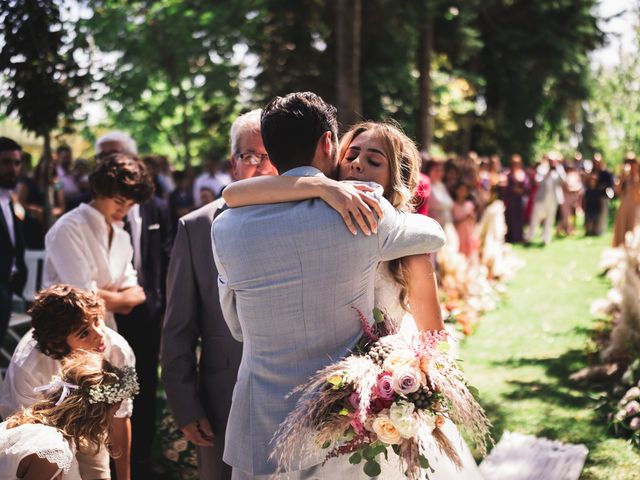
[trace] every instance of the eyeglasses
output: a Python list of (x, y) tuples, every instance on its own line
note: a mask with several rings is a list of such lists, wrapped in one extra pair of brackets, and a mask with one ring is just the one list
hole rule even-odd
[(256, 166), (261, 165), (269, 161), (269, 154), (261, 154), (250, 152), (246, 153), (241, 153), (236, 155), (237, 158), (246, 165), (251, 165)]

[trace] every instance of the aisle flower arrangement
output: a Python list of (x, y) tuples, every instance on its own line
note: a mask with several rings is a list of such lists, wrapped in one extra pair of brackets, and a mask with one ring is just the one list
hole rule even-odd
[(481, 454), (485, 454), (491, 425), (474, 396), (474, 389), (468, 386), (454, 359), (442, 348), (448, 335), (445, 331), (437, 332), (423, 332), (411, 337), (395, 332), (394, 324), (381, 311), (375, 310), (373, 325), (358, 311), (364, 334), (354, 353), (316, 373), (310, 381), (296, 390), (301, 396), (294, 410), (282, 424), (276, 435), (276, 447), (273, 454), (281, 471), (289, 470), (294, 456), (303, 444), (312, 449), (325, 449), (325, 461), (334, 457), (348, 456), (348, 461), (353, 464), (363, 463), (363, 470), (369, 477), (381, 474), (381, 458), (396, 454), (402, 470), (409, 479), (418, 479), (423, 470), (430, 468), (427, 447), (428, 442), (435, 442), (440, 452), (457, 464), (461, 463), (456, 451), (441, 429), (449, 419), (464, 429), (478, 447)]
[(470, 335), (483, 313), (494, 310), (497, 306), (501, 296), (506, 290), (505, 284), (524, 264), (514, 255), (510, 245), (505, 242), (506, 226), (504, 218), (504, 202), (495, 199), (485, 210), (475, 230), (479, 241), (479, 253), (477, 258), (469, 259), (458, 251), (457, 235), (454, 228), (445, 229), (447, 237), (447, 244), (436, 256), (442, 299), (443, 317), (448, 323), (453, 324), (465, 335)]
[(573, 379), (585, 379), (591, 381), (607, 381), (610, 385), (608, 391), (602, 395), (601, 405), (609, 412), (607, 416), (611, 430), (615, 435), (629, 438), (636, 447), (640, 447), (640, 226), (632, 232), (628, 232), (622, 246), (605, 250), (602, 255), (600, 265), (604, 275), (611, 281), (611, 287), (606, 298), (594, 300), (591, 307), (591, 313), (601, 319), (594, 334), (594, 354), (597, 354), (597, 365), (589, 367), (574, 375)]

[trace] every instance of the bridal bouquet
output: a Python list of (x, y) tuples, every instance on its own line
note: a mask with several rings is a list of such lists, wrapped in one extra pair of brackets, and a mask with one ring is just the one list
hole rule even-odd
[(410, 338), (395, 332), (394, 324), (378, 308), (374, 312), (375, 323), (371, 327), (365, 316), (358, 311), (364, 334), (354, 353), (316, 373), (308, 383), (297, 388), (294, 392), (302, 393), (298, 403), (276, 432), (274, 456), (281, 471), (288, 471), (294, 455), (302, 445), (310, 444), (327, 450), (325, 461), (333, 457), (349, 455), (348, 461), (353, 464), (363, 463), (364, 472), (370, 476), (380, 475), (380, 456), (388, 457), (391, 450), (399, 457), (403, 471), (408, 478), (416, 480), (424, 469), (430, 468), (426, 445), (434, 440), (441, 451), (459, 466), (460, 460), (455, 449), (441, 429), (447, 418), (465, 429), (482, 453), (486, 454), (486, 443), (491, 425), (482, 408), (474, 398), (474, 389), (466, 384), (464, 377), (454, 359), (442, 348), (447, 332), (422, 332)]

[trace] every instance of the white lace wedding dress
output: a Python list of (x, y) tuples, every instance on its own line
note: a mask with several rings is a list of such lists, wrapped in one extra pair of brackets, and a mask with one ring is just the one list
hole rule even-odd
[(79, 472), (74, 450), (68, 442), (56, 428), (39, 424), (24, 424), (7, 430), (7, 423), (3, 421), (0, 425), (0, 480), (17, 480), (17, 470), (21, 460), (30, 455), (34, 454), (58, 466), (58, 472), (49, 479), (77, 480), (81, 479)]
[[(433, 480), (474, 480), (483, 478), (467, 445), (455, 426), (451, 421), (447, 421), (442, 430), (455, 448), (463, 464), (460, 469), (455, 466), (448, 457), (439, 451), (435, 441), (427, 446), (427, 457), (435, 473), (428, 473), (428, 479)], [(377, 307), (385, 311), (394, 320), (400, 322), (400, 332), (409, 335), (418, 332), (417, 327), (413, 318), (401, 305), (399, 299), (399, 287), (390, 272), (387, 263), (381, 263), (378, 268), (375, 283), (375, 303)]]

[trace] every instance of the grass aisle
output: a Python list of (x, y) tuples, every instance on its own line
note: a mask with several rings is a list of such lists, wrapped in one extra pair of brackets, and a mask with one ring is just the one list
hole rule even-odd
[(588, 311), (593, 299), (605, 296), (609, 286), (606, 280), (598, 276), (598, 264), (602, 250), (610, 243), (610, 235), (599, 238), (572, 238), (557, 240), (545, 248), (518, 248), (516, 254), (527, 263), (509, 284), (507, 295), (498, 309), (482, 318), (475, 333), (464, 342), (461, 351), (462, 365), (471, 383), (479, 389), (482, 403), (494, 425), (493, 437), (497, 442), (505, 430), (537, 435), (572, 443), (584, 443), (590, 451), (581, 478), (587, 480), (599, 479), (616, 480), (636, 479), (640, 477), (640, 454), (622, 439), (610, 438), (600, 412), (593, 410), (593, 403), (586, 389), (569, 381), (569, 375), (586, 365), (586, 349), (593, 320)]

